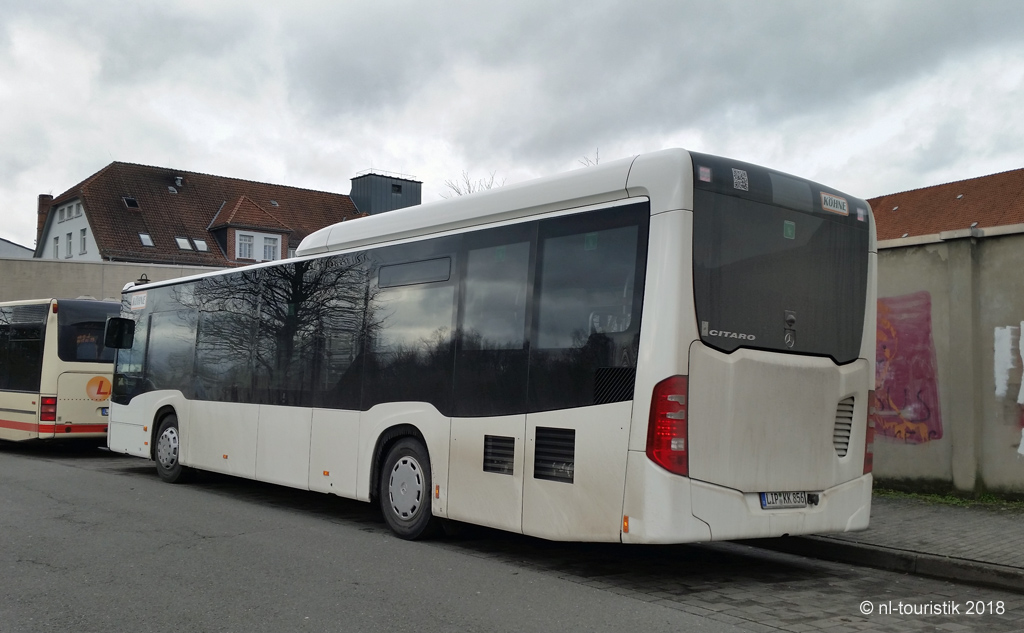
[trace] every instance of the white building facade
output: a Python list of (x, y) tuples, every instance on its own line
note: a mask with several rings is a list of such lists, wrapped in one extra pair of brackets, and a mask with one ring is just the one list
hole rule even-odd
[(76, 198), (65, 203), (50, 212), (56, 215), (49, 224), (49, 229), (41, 239), (42, 249), (40, 259), (91, 261), (101, 261), (101, 257), (85, 212), (80, 199)]

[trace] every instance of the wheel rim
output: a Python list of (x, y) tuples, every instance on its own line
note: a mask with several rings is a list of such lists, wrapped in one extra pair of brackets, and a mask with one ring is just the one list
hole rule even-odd
[(170, 469), (174, 467), (177, 462), (179, 443), (179, 439), (176, 427), (169, 427), (163, 430), (158, 440), (156, 449), (158, 463), (165, 469)]
[(410, 456), (402, 456), (393, 468), (389, 480), (389, 496), (392, 509), (400, 519), (409, 520), (414, 517), (422, 502), (424, 487), (422, 468), (416, 459)]

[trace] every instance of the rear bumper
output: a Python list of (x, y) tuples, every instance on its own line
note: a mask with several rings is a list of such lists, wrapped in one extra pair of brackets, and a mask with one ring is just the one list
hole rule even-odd
[(652, 462), (641, 451), (629, 451), (623, 514), (629, 517), (629, 532), (623, 532), (621, 541), (631, 543), (678, 543), (776, 537), (786, 535), (832, 533), (867, 529), (870, 513), (872, 476), (868, 474), (828, 489), (818, 491), (819, 504), (798, 509), (763, 510), (757, 493), (746, 493), (669, 473)]

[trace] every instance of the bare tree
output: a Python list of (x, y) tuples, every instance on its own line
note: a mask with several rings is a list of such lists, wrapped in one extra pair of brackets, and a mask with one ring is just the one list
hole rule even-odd
[(448, 179), (444, 181), (445, 186), (450, 190), (440, 194), (442, 198), (449, 199), (455, 196), (459, 196), (468, 195), (478, 191), (487, 190), (504, 185), (506, 180), (503, 178), (500, 182), (496, 182), (496, 172), (491, 172), (488, 178), (483, 178), (476, 180), (472, 179), (467, 171), (463, 170), (461, 179)]
[(589, 155), (587, 155), (582, 157), (578, 162), (585, 167), (594, 166), (598, 165), (600, 161), (599, 154), (599, 148), (596, 148), (592, 159)]

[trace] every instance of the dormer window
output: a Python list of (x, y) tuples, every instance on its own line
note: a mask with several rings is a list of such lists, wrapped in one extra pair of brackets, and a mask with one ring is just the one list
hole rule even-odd
[(168, 192), (172, 194), (176, 194), (178, 193), (176, 188), (173, 186), (168, 186)]
[(175, 240), (177, 245), (180, 250), (192, 250), (192, 248), (188, 238), (180, 237), (176, 237)]
[(271, 206), (278, 207), (279, 205), (278, 201), (274, 200), (270, 200), (270, 202)]
[(153, 247), (154, 243), (152, 238), (150, 234), (146, 233), (139, 233), (138, 235), (143, 246), (149, 247)]
[(132, 209), (136, 209), (136, 210), (140, 208), (139, 204), (135, 198), (130, 196), (126, 196), (122, 198), (122, 199), (127, 208)]

